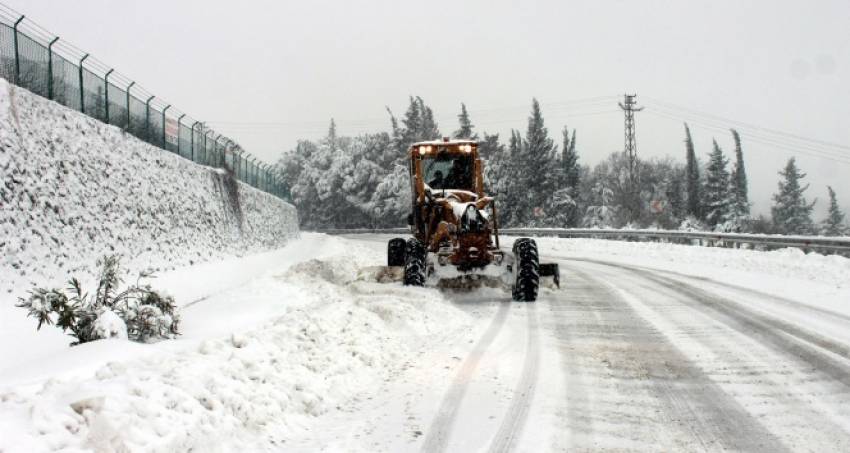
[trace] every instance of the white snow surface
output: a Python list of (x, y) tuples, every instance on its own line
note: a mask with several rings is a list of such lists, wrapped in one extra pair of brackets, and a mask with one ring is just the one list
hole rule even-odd
[(104, 254), (120, 254), (124, 265), (134, 271), (149, 268), (160, 271), (236, 256), (243, 256), (281, 247), (298, 234), (297, 214), (293, 206), (271, 195), (241, 183), (229, 186), (221, 173), (143, 142), (115, 127), (107, 125), (0, 79), (0, 255), (0, 311), (22, 294), (17, 290), (34, 284), (64, 287), (71, 275), (83, 279), (92, 274), (94, 262)]
[(435, 289), (405, 289), (399, 284), (378, 284), (363, 268), (380, 263), (382, 257), (348, 240), (306, 233), (301, 240), (269, 254), (241, 259), (246, 280), (207, 296), (192, 287), (188, 278), (230, 274), (235, 263), (212, 264), (174, 271), (188, 279), (179, 281), (166, 273), (164, 288), (171, 292), (201, 298), (183, 309), (184, 335), (178, 340), (142, 345), (114, 338), (56, 350), (37, 361), (20, 361), (14, 369), (0, 370), (0, 452), (76, 451), (273, 451), (284, 449), (294, 432), (303, 436), (312, 420), (330, 411), (344, 411), (350, 400), (362, 397), (401, 367), (408, 356), (436, 335), (463, 328), (469, 317), (449, 305)]
[[(183, 301), (184, 334), (177, 340), (142, 345), (114, 338), (73, 347), (34, 329), (0, 372), (0, 451), (413, 451), (431, 449), (453, 451), (498, 451), (510, 445), (517, 451), (742, 449), (773, 439), (791, 448), (837, 448), (845, 434), (832, 425), (850, 426), (837, 384), (788, 351), (768, 347), (761, 336), (783, 333), (735, 331), (719, 317), (630, 272), (586, 260), (657, 269), (675, 279), (733, 300), (765, 319), (778, 319), (848, 345), (850, 260), (791, 251), (763, 252), (664, 244), (572, 239), (538, 239), (542, 260), (562, 263), (562, 289), (543, 288), (536, 304), (512, 303), (508, 291), (488, 288), (465, 294), (376, 282), (371, 267), (384, 263), (387, 236), (335, 237), (304, 232), (301, 238), (276, 251), (192, 266), (163, 273), (156, 285)], [(748, 437), (736, 437), (738, 423), (768, 431), (748, 444)], [(736, 416), (732, 422), (717, 417), (727, 412)], [(27, 353), (42, 343), (40, 356)]]
[(721, 282), (757, 290), (780, 297), (789, 297), (809, 305), (850, 314), (850, 259), (837, 255), (824, 255), (814, 252), (807, 253), (797, 248), (788, 248), (771, 251), (761, 251), (716, 247), (706, 247), (665, 243), (615, 241), (592, 239), (576, 239), (536, 238), (543, 257), (558, 258), (580, 258), (634, 265), (706, 278)]

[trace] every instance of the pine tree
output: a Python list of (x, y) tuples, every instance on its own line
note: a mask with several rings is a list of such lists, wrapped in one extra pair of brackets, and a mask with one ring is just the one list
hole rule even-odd
[(691, 135), (688, 125), (685, 122), (686, 141), (686, 180), (687, 202), (687, 214), (698, 219), (702, 219), (702, 210), (700, 204), (701, 199), (700, 188), (699, 164), (697, 160)]
[(772, 197), (775, 203), (772, 209), (772, 216), (775, 227), (785, 234), (809, 234), (813, 232), (813, 225), (811, 214), (815, 201), (809, 204), (803, 196), (808, 187), (800, 185), (806, 175), (797, 168), (795, 158), (791, 157), (783, 170), (779, 172), (782, 177), (778, 185), (778, 192)]
[[(551, 171), (555, 168), (553, 160), (558, 147), (548, 135), (548, 130), (545, 126), (538, 100), (532, 99), (532, 110), (528, 120), (528, 126), (523, 144), (523, 157), (518, 179), (524, 183), (522, 190), (526, 192), (528, 204), (521, 206), (527, 219), (535, 217), (542, 220), (545, 216), (545, 205), (555, 190), (555, 180)], [(539, 209), (544, 209), (544, 213), (539, 213), (535, 216), (534, 212)]]
[(524, 181), (520, 173), (525, 166), (524, 157), (524, 149), (522, 137), (519, 131), (511, 130), (511, 136), (508, 143), (508, 149), (502, 167), (500, 178), (495, 182), (500, 188), (499, 192), (503, 199), (501, 211), (504, 215), (504, 226), (522, 226), (528, 217), (525, 213), (527, 204), (527, 195), (528, 191), (523, 189)]
[(705, 183), (702, 203), (705, 214), (705, 220), (711, 227), (726, 222), (730, 217), (732, 205), (732, 201), (730, 191), (729, 174), (727, 168), (728, 161), (723, 154), (722, 150), (715, 140), (713, 143), (713, 150), (709, 157), (709, 161), (706, 171)]
[(828, 186), (829, 204), (828, 214), (822, 223), (822, 234), (826, 236), (844, 236), (848, 234), (848, 227), (844, 222), (845, 216), (838, 205), (835, 192), (831, 186)]
[(733, 213), (738, 218), (748, 217), (750, 213), (750, 206), (748, 198), (748, 185), (740, 137), (738, 133), (735, 129), (731, 129), (735, 145), (735, 150), (736, 160), (734, 168), (732, 172), (732, 183), (734, 200)]
[(478, 140), (478, 135), (473, 130), (474, 127), (469, 117), (468, 111), (464, 103), (461, 103), (461, 112), (458, 116), (460, 128), (453, 133), (453, 138), (461, 139)]

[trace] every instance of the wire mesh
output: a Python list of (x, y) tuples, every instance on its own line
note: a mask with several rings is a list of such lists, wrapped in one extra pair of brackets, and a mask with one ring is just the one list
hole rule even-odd
[(148, 131), (146, 125), (146, 106), (144, 101), (130, 94), (129, 99), (129, 124), (127, 129), (129, 133), (145, 141), (149, 142)]
[(182, 122), (179, 127), (179, 154), (183, 157), (190, 159), (191, 157), (191, 131), (190, 126)]
[(15, 57), (14, 36), (13, 27), (5, 24), (0, 24), (0, 76), (9, 81), (13, 81), (15, 73)]
[(127, 109), (126, 105), (127, 101), (127, 95), (126, 91), (109, 82), (106, 85), (106, 92), (108, 96), (108, 123), (123, 129), (127, 129)]
[(38, 43), (22, 33), (18, 33), (18, 58), (16, 70), (16, 84), (42, 96), (48, 96), (48, 55), (47, 48)]

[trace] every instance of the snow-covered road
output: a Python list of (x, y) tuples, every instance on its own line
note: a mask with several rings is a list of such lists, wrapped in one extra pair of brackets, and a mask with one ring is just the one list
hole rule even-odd
[(469, 292), (448, 292), (370, 281), (366, 268), (384, 262), (387, 236), (365, 235), (344, 238), (309, 234), (279, 252), (201, 269), (208, 283), (187, 288), (198, 268), (165, 275), (162, 283), (187, 300), (201, 300), (186, 308), (186, 332), (182, 340), (146, 346), (99, 341), (56, 356), (62, 364), (94, 356), (94, 363), (54, 375), (24, 363), (0, 382), (0, 442), (8, 451), (73, 450), (183, 451), (187, 450), (346, 451), (623, 451), (848, 451), (850, 440), (850, 260), (789, 251), (767, 252), (583, 240), (539, 239), (542, 255), (561, 264), (562, 289), (543, 288), (537, 303), (513, 303), (508, 292), (490, 288)]
[[(383, 383), (354, 413), (326, 418), (320, 431), (334, 434), (303, 439), (300, 448), (359, 449), (365, 451), (589, 451), (607, 449), (649, 451), (846, 451), (850, 446), (850, 321), (846, 307), (819, 307), (824, 301), (800, 302), (753, 288), (765, 283), (755, 280), (747, 287), (696, 275), (669, 270), (622, 263), (623, 259), (587, 258), (581, 253), (566, 253), (550, 250), (547, 255), (560, 263), (564, 282), (561, 290), (545, 289), (536, 304), (511, 303), (509, 295), (498, 291), (445, 295), (475, 320), (469, 333), (430, 350), (426, 360), (414, 360), (395, 379)], [(372, 242), (376, 253), (382, 250), (387, 237), (350, 237), (362, 243)], [(332, 428), (345, 425), (344, 433)]]

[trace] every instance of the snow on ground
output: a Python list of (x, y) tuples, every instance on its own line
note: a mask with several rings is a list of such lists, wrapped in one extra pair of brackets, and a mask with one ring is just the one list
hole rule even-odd
[[(362, 398), (399, 369), (412, 352), (438, 337), (462, 330), (468, 332), (468, 315), (449, 305), (437, 290), (404, 288), (398, 283), (378, 284), (364, 268), (382, 263), (384, 256), (349, 240), (306, 233), (302, 239), (276, 252), (243, 259), (244, 267), (233, 261), (178, 270), (163, 276), (162, 286), (195, 301), (183, 309), (184, 335), (178, 340), (142, 345), (120, 340), (104, 340), (54, 351), (52, 355), (4, 369), (0, 375), (0, 451), (192, 451), (275, 450), (284, 449), (295, 432), (303, 439), (317, 415), (345, 411), (353, 399)], [(231, 279), (231, 288), (217, 287), (210, 293), (189, 281), (228, 275), (239, 267), (241, 277)]]
[(143, 142), (120, 130), (0, 80), (0, 255), (0, 310), (20, 295), (19, 290), (34, 283), (63, 286), (72, 275), (83, 277), (91, 274), (94, 261), (105, 254), (121, 254), (125, 265), (134, 270), (149, 268), (160, 271), (278, 248), (297, 235), (297, 215), (293, 206), (271, 195), (241, 183), (228, 185), (227, 178), (215, 171)]
[[(809, 254), (794, 248), (766, 251), (705, 247), (664, 243), (615, 241), (591, 239), (536, 238), (543, 257), (589, 259), (641, 266), (704, 278), (753, 289), (772, 295), (791, 298), (810, 305), (843, 313), (850, 313), (850, 259), (836, 255)], [(562, 280), (567, 280), (570, 275), (562, 275)]]
[(36, 334), (33, 323), (15, 303), (35, 285), (65, 288), (70, 277), (78, 277), (87, 289), (92, 287), (96, 260), (106, 254), (119, 254), (131, 280), (139, 270), (152, 269), (159, 275), (153, 286), (170, 289), (178, 304), (185, 304), (250, 278), (265, 264), (279, 262), (280, 255), (260, 253), (280, 248), (298, 235), (297, 216), (294, 207), (278, 198), (223, 176), (220, 171), (199, 165), (145, 143), (115, 128), (0, 80), (0, 269), (0, 368), (12, 368), (26, 360), (38, 359), (66, 346), (69, 338), (48, 326)]

